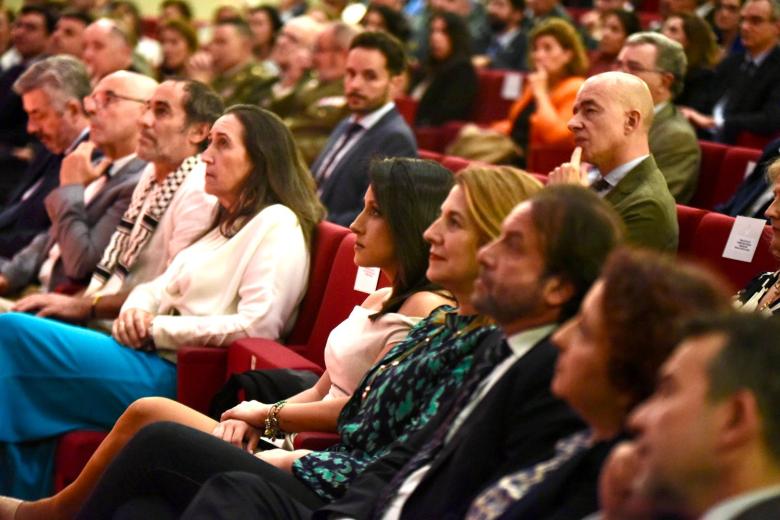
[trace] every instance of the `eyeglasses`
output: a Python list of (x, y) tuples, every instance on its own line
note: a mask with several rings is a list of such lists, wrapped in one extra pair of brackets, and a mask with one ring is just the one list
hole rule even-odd
[(758, 16), (749, 16), (740, 18), (740, 23), (745, 24), (751, 25), (755, 26), (763, 24), (763, 23), (772, 22), (772, 20)]
[(632, 74), (647, 73), (657, 73), (664, 74), (667, 72), (661, 69), (653, 68), (646, 68), (639, 64), (635, 62), (630, 61), (624, 62), (620, 60), (613, 61), (613, 70), (625, 72)]
[(725, 10), (729, 12), (735, 13), (739, 11), (741, 6), (737, 5), (732, 5), (720, 4), (718, 5), (717, 5), (716, 9), (721, 10)]
[(85, 97), (84, 99), (85, 107), (90, 102), (94, 105), (95, 109), (102, 110), (116, 101), (121, 100), (145, 104), (148, 104), (147, 100), (121, 95), (109, 90), (94, 93)]

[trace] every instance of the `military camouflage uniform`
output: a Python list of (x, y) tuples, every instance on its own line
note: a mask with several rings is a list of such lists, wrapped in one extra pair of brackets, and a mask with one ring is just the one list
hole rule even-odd
[(250, 62), (233, 73), (216, 77), (212, 82), (212, 87), (223, 99), (225, 106), (242, 103), (247, 104), (258, 104), (269, 95), (271, 86), (277, 79), (264, 65), (254, 62)]

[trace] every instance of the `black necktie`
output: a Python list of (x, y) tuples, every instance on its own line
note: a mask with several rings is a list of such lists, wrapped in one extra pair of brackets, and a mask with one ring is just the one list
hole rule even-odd
[(593, 182), (590, 186), (590, 188), (598, 193), (609, 190), (611, 188), (611, 184), (602, 177), (600, 175), (597, 180)]
[(319, 169), (316, 175), (316, 183), (320, 188), (326, 179), (327, 179), (328, 173), (340, 153), (348, 144), (356, 133), (363, 129), (362, 124), (352, 121), (343, 135), (343, 138), (339, 144)]

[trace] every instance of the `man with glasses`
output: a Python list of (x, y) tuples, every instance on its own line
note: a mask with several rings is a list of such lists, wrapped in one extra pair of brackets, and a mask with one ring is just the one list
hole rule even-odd
[(630, 35), (619, 54), (616, 63), (616, 69), (635, 75), (646, 83), (652, 96), (654, 107), (654, 118), (649, 134), (649, 147), (658, 167), (666, 179), (669, 190), (679, 204), (687, 204), (693, 197), (697, 184), (701, 152), (695, 131), (674, 105), (673, 98), (683, 90), (686, 67), (686, 56), (681, 45), (659, 33), (643, 32)]
[(741, 131), (770, 136), (780, 130), (780, 49), (777, 44), (780, 33), (780, 3), (776, 0), (748, 0), (741, 11), (740, 35), (746, 51), (733, 54), (724, 59), (717, 68), (711, 91), (709, 115), (689, 108), (682, 109), (684, 114), (701, 132), (701, 136), (729, 144), (735, 143)]
[[(122, 215), (127, 208), (135, 185), (146, 162), (137, 157), (135, 151), (139, 133), (138, 121), (157, 84), (150, 78), (132, 72), (118, 71), (101, 80), (91, 95), (84, 98), (84, 105), (90, 121), (90, 141), (81, 143), (76, 149), (64, 158), (60, 170), (60, 185), (45, 198), (45, 205), (52, 223), (50, 230), (35, 237), (30, 244), (10, 259), (0, 259), (0, 292), (7, 294), (17, 293), (29, 284), (39, 284), (46, 290), (51, 291), (64, 285), (83, 284), (88, 281)], [(97, 146), (105, 157), (96, 164), (90, 160)]]

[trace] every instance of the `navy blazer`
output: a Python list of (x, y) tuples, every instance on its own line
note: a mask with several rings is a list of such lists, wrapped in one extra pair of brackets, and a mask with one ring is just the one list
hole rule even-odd
[(767, 144), (755, 167), (748, 177), (743, 180), (732, 197), (726, 202), (715, 206), (715, 211), (732, 216), (742, 215), (757, 218), (766, 218), (764, 213), (773, 200), (770, 199), (754, 212), (748, 211), (755, 202), (769, 187), (766, 176), (766, 169), (772, 162), (780, 156), (780, 137)]
[[(415, 490), (407, 499), (401, 518), (462, 518), (474, 498), (485, 486), (504, 475), (552, 457), (558, 440), (583, 427), (582, 422), (566, 404), (551, 394), (550, 386), (557, 357), (557, 350), (546, 337), (511, 366), (489, 391), (456, 433), (430, 461), (430, 468)], [(395, 475), (428, 440), (449, 415), (449, 406), (443, 407), (426, 425), (406, 442), (396, 444), (388, 454), (371, 464), (349, 487), (343, 497), (321, 509), (314, 517), (323, 519), (327, 513), (334, 513), (330, 517), (346, 516), (356, 518), (381, 517), (385, 512), (374, 510), (378, 498), (396, 493), (388, 485)], [(477, 356), (496, 341), (503, 341), (498, 330), (484, 339)]]
[[(328, 220), (341, 225), (348, 226), (360, 212), (363, 206), (363, 198), (368, 186), (368, 167), (371, 159), (386, 157), (417, 157), (417, 146), (413, 133), (398, 111), (394, 107), (373, 126), (360, 136), (359, 140), (355, 143), (334, 167), (331, 174), (320, 187), (321, 200), (328, 210)], [(329, 138), (323, 150), (313, 164), (311, 170), (316, 174), (330, 151), (346, 131), (350, 124), (350, 117), (340, 122)]]

